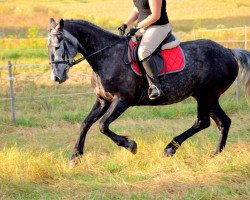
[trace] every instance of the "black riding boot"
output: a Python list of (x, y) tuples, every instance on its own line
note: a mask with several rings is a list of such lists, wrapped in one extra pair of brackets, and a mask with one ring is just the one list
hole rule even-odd
[(142, 64), (146, 72), (146, 76), (149, 83), (149, 88), (148, 93), (149, 97), (151, 100), (159, 98), (162, 94), (161, 86), (159, 81), (158, 76), (157, 67), (153, 59), (151, 59), (151, 57), (148, 58), (142, 61)]

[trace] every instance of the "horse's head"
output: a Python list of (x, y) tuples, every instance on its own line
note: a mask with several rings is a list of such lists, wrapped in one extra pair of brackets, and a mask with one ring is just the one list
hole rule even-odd
[(56, 23), (54, 19), (52, 17), (50, 20), (50, 29), (48, 35), (48, 51), (50, 60), (51, 68), (51, 80), (61, 83), (67, 80), (69, 68), (72, 66), (74, 58), (76, 55), (78, 51), (78, 43), (77, 39), (64, 29), (64, 22), (62, 18), (59, 22), (60, 23)]

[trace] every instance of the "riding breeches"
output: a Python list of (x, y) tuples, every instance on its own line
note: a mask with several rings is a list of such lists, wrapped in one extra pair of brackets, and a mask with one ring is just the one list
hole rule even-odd
[(138, 56), (140, 60), (141, 61), (150, 56), (157, 48), (166, 37), (171, 30), (170, 24), (165, 24), (167, 25), (153, 25), (147, 28), (143, 34), (143, 36), (140, 45), (138, 49)]

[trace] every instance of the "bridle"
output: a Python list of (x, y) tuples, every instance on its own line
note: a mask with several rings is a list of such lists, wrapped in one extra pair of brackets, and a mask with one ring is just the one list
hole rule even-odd
[[(108, 45), (101, 49), (91, 54), (86, 56), (82, 56), (82, 57), (76, 60), (74, 58), (72, 62), (70, 62), (69, 57), (69, 51), (65, 40), (71, 41), (70, 39), (65, 36), (63, 32), (50, 32), (49, 35), (58, 35), (62, 36), (63, 43), (64, 49), (64, 54), (66, 58), (65, 60), (57, 61), (52, 61), (49, 63), (50, 65), (55, 64), (67, 64), (69, 67), (70, 68), (75, 65), (85, 60), (90, 57), (95, 55), (101, 52), (114, 46), (119, 43), (123, 40), (126, 39), (128, 43), (128, 41), (129, 35), (127, 35), (124, 37), (123, 37), (114, 43), (110, 45)], [(82, 50), (86, 50), (85, 49), (77, 40), (77, 44)]]
[[(83, 60), (79, 60), (83, 58), (81, 58), (77, 60), (74, 60), (73, 58), (73, 62), (70, 62), (69, 57), (69, 51), (65, 40), (69, 40), (70, 42), (70, 39), (66, 37), (63, 33), (64, 32), (53, 32), (51, 33), (50, 31), (49, 36), (51, 35), (55, 35), (62, 36), (63, 40), (62, 38), (64, 50), (63, 56), (64, 54), (66, 58), (65, 60), (56, 61), (52, 61), (49, 63), (50, 65), (53, 64), (66, 64), (70, 67), (71, 67), (76, 64), (82, 61)], [(57, 47), (56, 45), (55, 47)]]

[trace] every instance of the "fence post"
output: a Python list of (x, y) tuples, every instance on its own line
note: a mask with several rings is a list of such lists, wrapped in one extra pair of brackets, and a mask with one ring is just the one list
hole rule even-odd
[(16, 121), (15, 105), (14, 100), (14, 96), (13, 81), (12, 66), (11, 61), (8, 61), (8, 66), (9, 76), (10, 92), (11, 104), (12, 116), (12, 120), (14, 124)]

